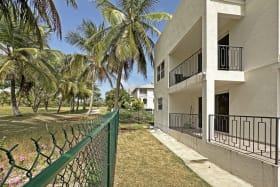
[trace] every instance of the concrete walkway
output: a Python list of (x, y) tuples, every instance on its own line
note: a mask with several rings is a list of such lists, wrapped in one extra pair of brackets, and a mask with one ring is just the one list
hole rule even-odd
[(253, 186), (248, 183), (235, 176), (224, 170), (212, 163), (205, 157), (201, 155), (192, 149), (181, 143), (177, 141), (177, 140), (158, 129), (154, 129), (156, 130), (150, 130), (151, 134), (155, 136), (160, 142), (166, 146), (174, 153), (178, 156), (184, 161), (186, 165), (196, 173), (213, 187), (246, 187)]

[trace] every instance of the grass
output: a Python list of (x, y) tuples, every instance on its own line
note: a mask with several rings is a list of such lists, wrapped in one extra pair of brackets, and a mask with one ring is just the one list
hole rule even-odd
[(210, 186), (200, 178), (185, 165), (182, 160), (171, 152), (147, 131), (144, 126), (137, 124), (121, 124), (120, 128), (118, 144), (118, 149), (115, 180), (115, 186), (126, 187), (134, 186), (153, 187), (182, 187), (180, 186), (189, 187), (203, 187)]
[[(118, 150), (115, 181), (115, 186), (125, 187), (128, 186), (163, 186), (210, 186), (184, 165), (183, 161), (178, 158), (158, 141), (146, 130), (145, 125), (129, 123), (121, 124), (118, 143)], [(0, 107), (0, 146), (3, 144), (5, 148), (10, 148), (17, 143), (21, 144), (13, 153), (16, 163), (19, 163), (19, 159), (22, 155), (26, 158), (22, 166), (28, 167), (35, 158), (35, 148), (30, 139), (32, 137), (36, 139), (40, 138), (40, 145), (45, 144), (49, 147), (44, 151), (47, 155), (52, 143), (49, 135), (49, 131), (53, 132), (57, 131), (56, 136), (59, 142), (63, 139), (62, 132), (62, 128), (69, 128), (69, 126), (77, 124), (81, 118), (85, 118), (85, 111), (81, 111), (77, 113), (72, 114), (68, 112), (68, 108), (63, 108), (61, 114), (56, 114), (56, 109), (52, 107), (48, 113), (40, 110), (38, 114), (34, 114), (30, 108), (20, 108), (24, 115), (20, 117), (14, 117), (10, 115), (11, 107)], [(4, 169), (8, 169), (8, 163), (6, 163), (6, 156), (0, 152), (0, 165), (4, 165)], [(43, 162), (39, 162), (39, 166), (38, 171), (47, 164)], [(106, 109), (102, 107), (101, 112), (105, 113)], [(6, 138), (3, 142), (1, 140), (5, 136)], [(14, 176), (21, 174), (15, 173)]]
[[(62, 146), (65, 140), (63, 130), (64, 128), (68, 133), (69, 139), (73, 138), (72, 137), (70, 131), (70, 127), (79, 124), (81, 119), (86, 119), (94, 117), (85, 115), (86, 111), (81, 110), (76, 113), (69, 113), (67, 110), (70, 108), (62, 108), (62, 112), (60, 114), (56, 114), (56, 108), (50, 108), (48, 112), (45, 112), (44, 109), (40, 109), (38, 114), (33, 113), (31, 108), (25, 107), (21, 107), (20, 109), (24, 116), (14, 117), (10, 115), (11, 111), (11, 107), (0, 107), (0, 145), (6, 149), (11, 149), (14, 145), (19, 144), (18, 146), (12, 153), (17, 164), (19, 164), (19, 160), (20, 156), (25, 156), (24, 166), (28, 168), (36, 157), (36, 150), (34, 144), (31, 139), (32, 137), (36, 140), (40, 139), (39, 143), (40, 147), (43, 144), (47, 146), (47, 147), (44, 151), (45, 154), (49, 155), (51, 151), (53, 145), (51, 137), (49, 132), (57, 133), (55, 135), (58, 145)], [(7, 158), (4, 152), (0, 151), (0, 165), (4, 165), (4, 168), (8, 168)], [(47, 163), (40, 163), (39, 170)], [(58, 154), (54, 157), (57, 158)]]

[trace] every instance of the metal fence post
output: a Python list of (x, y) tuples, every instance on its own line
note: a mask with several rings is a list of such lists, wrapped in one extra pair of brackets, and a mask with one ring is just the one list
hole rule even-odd
[(111, 152), (110, 150), (111, 142), (111, 136), (110, 138), (111, 134), (110, 132), (111, 130), (111, 120), (108, 124), (107, 141), (108, 141), (107, 146), (108, 144), (107, 151), (108, 152), (107, 155), (108, 158), (107, 163), (107, 187), (111, 187), (111, 162), (110, 156)]
[(276, 135), (275, 139), (276, 143), (275, 141), (275, 164), (278, 165), (278, 152), (279, 146), (278, 148), (279, 144), (279, 141), (278, 143), (279, 137), (279, 128), (278, 124), (280, 124), (278, 122), (280, 118), (276, 118), (276, 133), (275, 137)]

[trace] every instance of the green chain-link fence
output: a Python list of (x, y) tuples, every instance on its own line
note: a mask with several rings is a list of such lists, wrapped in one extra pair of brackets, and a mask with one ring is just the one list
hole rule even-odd
[[(115, 165), (117, 142), (119, 118), (119, 111), (115, 111), (102, 116), (100, 116), (93, 120), (84, 122), (80, 125), (73, 127), (68, 130), (63, 130), (64, 134), (63, 141), (57, 142), (56, 133), (50, 133), (52, 140), (52, 145), (48, 152), (45, 151), (40, 143), (40, 139), (32, 139), (36, 148), (36, 154), (32, 162), (29, 167), (25, 167), (21, 164), (16, 162), (13, 156), (13, 153), (16, 149), (18, 145), (16, 145), (10, 149), (6, 149), (0, 146), (0, 153), (5, 153), (9, 167), (5, 172), (0, 166), (0, 187), (13, 186), (39, 187), (48, 186), (102, 186), (113, 187)], [(19, 175), (24, 176), (19, 180), (17, 181)], [(46, 167), (42, 168), (43, 163), (45, 163)]]

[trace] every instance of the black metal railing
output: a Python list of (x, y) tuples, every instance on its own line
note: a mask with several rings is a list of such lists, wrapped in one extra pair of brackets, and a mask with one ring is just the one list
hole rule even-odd
[(209, 142), (214, 142), (228, 146), (243, 152), (260, 158), (266, 160), (273, 161), (278, 165), (278, 138), (279, 134), (278, 130), (278, 124), (279, 118), (275, 117), (244, 116), (236, 115), (209, 115)]
[(225, 45), (219, 45), (218, 48), (218, 70), (223, 70), (238, 71), (242, 71), (242, 47), (236, 47)]
[(170, 71), (169, 76), (169, 85), (170, 87), (185, 80), (202, 71), (202, 55), (201, 48), (200, 50), (193, 54), (192, 56), (185, 60), (177, 66), (172, 70)]
[(201, 138), (202, 136), (202, 126), (200, 122), (200, 115), (198, 114), (193, 114), (175, 113), (170, 113), (169, 116), (169, 128), (175, 130), (192, 135), (193, 136)]

